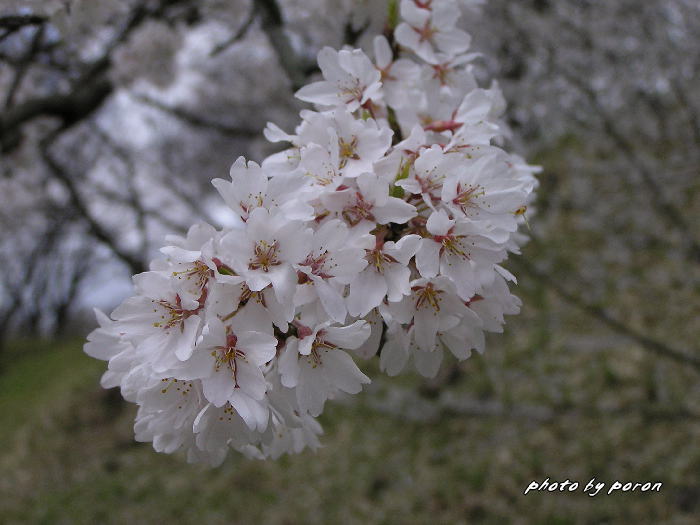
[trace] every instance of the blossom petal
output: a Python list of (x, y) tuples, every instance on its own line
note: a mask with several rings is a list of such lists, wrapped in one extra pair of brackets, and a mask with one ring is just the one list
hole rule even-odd
[(349, 312), (354, 316), (364, 316), (373, 308), (379, 305), (386, 295), (388, 289), (386, 279), (383, 275), (379, 274), (373, 267), (368, 267), (356, 276), (350, 287), (350, 292), (346, 300)]
[(359, 320), (349, 325), (340, 327), (329, 327), (325, 329), (326, 334), (325, 339), (340, 348), (353, 350), (361, 346), (367, 339), (370, 335), (371, 331), (370, 325), (365, 320)]
[(416, 254), (416, 266), (422, 277), (429, 278), (436, 276), (440, 269), (440, 251), (441, 245), (431, 239), (422, 239), (420, 248)]
[(414, 353), (414, 363), (417, 371), (423, 376), (429, 378), (434, 378), (439, 370), (443, 356), (443, 352), (441, 348), (437, 348), (432, 351), (423, 351), (419, 350)]

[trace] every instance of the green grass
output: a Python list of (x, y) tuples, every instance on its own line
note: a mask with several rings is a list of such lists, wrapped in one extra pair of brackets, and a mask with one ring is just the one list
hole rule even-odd
[(0, 445), (4, 449), (8, 439), (12, 437), (13, 430), (31, 421), (38, 411), (42, 411), (53, 406), (60, 406), (74, 389), (94, 380), (95, 375), (102, 368), (101, 364), (78, 351), (81, 342), (60, 342), (39, 341), (33, 342), (15, 343), (8, 351), (4, 363), (7, 370), (0, 375)]
[[(637, 399), (619, 412), (585, 411), (585, 404), (562, 410), (550, 419), (539, 421), (520, 415), (471, 416), (447, 413), (420, 420), (410, 405), (394, 415), (371, 407), (395, 382), (381, 379), (375, 393), (359, 395), (350, 403), (330, 403), (322, 421), (326, 430), (321, 451), (264, 462), (248, 460), (234, 454), (218, 470), (186, 464), (182, 457), (156, 454), (147, 444), (136, 444), (132, 437), (133, 407), (117, 401), (97, 385), (103, 365), (84, 356), (75, 342), (41, 346), (30, 345), (0, 375), (0, 472), (0, 523), (147, 523), (252, 523), (281, 524), (312, 523), (530, 523), (553, 524), (604, 523), (695, 523), (698, 510), (700, 455), (697, 445), (700, 427), (696, 421), (645, 416)], [(538, 372), (529, 369), (532, 339), (518, 336), (516, 323), (511, 333), (492, 340), (488, 358), (475, 358), (464, 365), (464, 379), (451, 390), (472, 400), (489, 399), (509, 382), (508, 395), (518, 402), (543, 403), (548, 399), (533, 387)], [(553, 479), (653, 479), (665, 482), (664, 492), (656, 495), (624, 495), (589, 497), (579, 493), (521, 495), (528, 482), (548, 476)], [(553, 378), (564, 372), (605, 398), (609, 372), (585, 359), (589, 367), (562, 368), (554, 364), (547, 374)], [(635, 399), (637, 368), (622, 368), (612, 356), (605, 356), (613, 371), (616, 395)], [(404, 388), (418, 388), (420, 380), (410, 376), (399, 381)], [(562, 351), (550, 340), (552, 356)], [(488, 376), (495, 378), (490, 388), (483, 387)]]

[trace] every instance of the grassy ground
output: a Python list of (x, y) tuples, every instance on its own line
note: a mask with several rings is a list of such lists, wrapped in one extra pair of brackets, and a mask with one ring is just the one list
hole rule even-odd
[[(697, 406), (696, 377), (666, 362), (658, 371), (657, 361), (622, 341), (607, 336), (603, 343), (577, 339), (558, 340), (546, 326), (558, 319), (548, 314), (551, 297), (530, 289), (530, 300), (540, 302), (512, 323), (507, 335), (491, 338), (488, 355), (465, 362), (461, 379), (447, 389), (452, 403), (427, 388), (421, 398), (401, 397), (401, 392), (414, 392), (420, 381), (413, 377), (377, 381), (371, 392), (356, 397), (352, 402), (331, 403), (323, 419), (326, 433), (322, 450), (266, 463), (232, 456), (218, 469), (187, 465), (181, 457), (157, 455), (149, 446), (133, 442), (131, 426), (134, 410), (97, 386), (102, 365), (82, 355), (79, 343), (43, 345), (18, 344), (0, 380), (0, 523), (246, 523), (286, 524), (307, 523), (508, 523), (574, 524), (583, 523), (696, 523), (700, 514), (700, 423), (686, 412)], [(593, 476), (604, 481), (662, 481), (661, 493), (600, 494), (593, 498), (581, 493), (522, 493), (532, 479), (588, 481)], [(665, 390), (662, 403), (658, 398), (659, 373)], [(589, 333), (591, 327), (580, 319), (580, 333)]]

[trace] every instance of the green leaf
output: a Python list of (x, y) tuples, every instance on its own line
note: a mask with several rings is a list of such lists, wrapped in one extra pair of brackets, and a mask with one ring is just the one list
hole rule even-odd
[(404, 189), (394, 183), (398, 182), (397, 181), (408, 178), (410, 171), (411, 163), (409, 162), (402, 163), (394, 182), (391, 186), (390, 191), (390, 196), (398, 198), (403, 198), (405, 194)]

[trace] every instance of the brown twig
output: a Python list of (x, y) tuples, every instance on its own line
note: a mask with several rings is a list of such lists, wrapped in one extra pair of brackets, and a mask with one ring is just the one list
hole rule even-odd
[(148, 96), (143, 94), (135, 94), (133, 98), (152, 107), (169, 114), (190, 125), (215, 131), (226, 136), (247, 138), (256, 135), (260, 131), (255, 129), (244, 128), (203, 118), (182, 108), (170, 106)]
[(96, 219), (81, 195), (73, 178), (67, 171), (52, 155), (50, 149), (53, 144), (66, 128), (60, 128), (52, 132), (41, 141), (40, 148), (42, 158), (54, 177), (64, 185), (68, 192), (70, 200), (74, 208), (83, 219), (94, 237), (104, 244), (120, 259), (128, 265), (133, 274), (145, 271), (147, 267), (145, 263), (141, 258), (127, 252), (120, 247), (113, 234), (109, 231)]
[(602, 307), (587, 301), (567, 289), (561, 284), (529, 262), (523, 257), (515, 257), (510, 260), (517, 267), (519, 272), (529, 275), (549, 288), (568, 303), (605, 324), (610, 328), (636, 342), (645, 350), (689, 366), (700, 372), (700, 357), (672, 347), (643, 333), (619, 320)]
[(114, 37), (106, 46), (101, 57), (92, 63), (87, 65), (72, 84), (72, 89), (67, 93), (56, 93), (31, 99), (13, 107), (0, 116), (0, 150), (7, 152), (21, 144), (21, 129), (23, 125), (39, 117), (54, 117), (60, 119), (62, 127), (68, 127), (90, 116), (107, 98), (112, 92), (114, 87), (106, 74), (111, 63), (112, 52), (127, 39), (129, 35), (147, 19), (161, 15), (165, 10), (186, 0), (161, 0), (153, 8), (144, 2), (133, 9)]
[(5, 98), (4, 106), (7, 110), (14, 102), (14, 99), (19, 88), (30, 66), (32, 60), (39, 50), (44, 33), (44, 26), (40, 25), (36, 30), (28, 50), (22, 58), (16, 68), (13, 80), (9, 88)]
[(232, 45), (240, 40), (244, 37), (255, 20), (257, 16), (257, 10), (254, 2), (250, 9), (248, 16), (243, 23), (233, 35), (213, 48), (210, 52), (210, 56), (214, 57), (226, 50)]
[(318, 69), (315, 62), (305, 59), (294, 52), (294, 48), (284, 28), (284, 22), (279, 4), (276, 0), (256, 0), (254, 3), (260, 15), (262, 29), (267, 34), (268, 39), (278, 58), (278, 62), (286, 74), (294, 90), (301, 88), (306, 82), (309, 75)]

